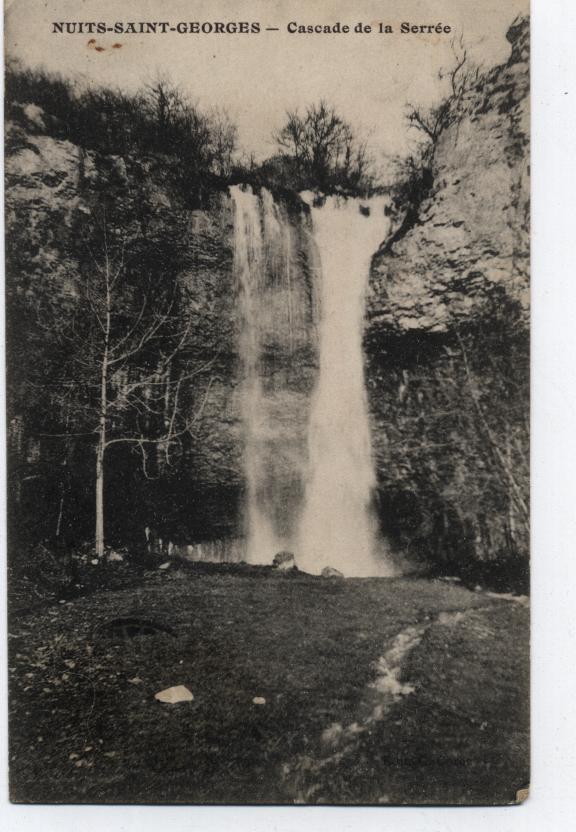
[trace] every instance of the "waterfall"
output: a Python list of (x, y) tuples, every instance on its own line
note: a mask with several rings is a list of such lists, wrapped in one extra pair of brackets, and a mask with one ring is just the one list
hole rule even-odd
[(239, 283), (240, 319), (239, 350), (243, 365), (243, 377), (241, 401), (241, 413), (244, 430), (244, 461), (246, 484), (246, 554), (248, 562), (263, 563), (268, 561), (278, 545), (261, 493), (261, 486), (265, 476), (263, 447), (266, 426), (265, 406), (260, 375), (260, 341), (262, 322), (259, 313), (259, 298), (263, 277), (264, 250), (259, 198), (249, 190), (244, 191), (237, 186), (230, 189), (235, 206), (234, 267)]
[[(336, 567), (347, 576), (390, 575), (381, 554), (371, 505), (376, 483), (372, 455), (362, 347), (365, 295), (372, 256), (386, 235), (389, 223), (384, 213), (385, 200), (326, 199), (320, 208), (309, 193), (302, 196), (310, 207), (312, 223), (291, 219), (265, 188), (256, 196), (249, 187), (233, 186), (230, 191), (234, 207), (234, 266), (238, 290), (238, 349), (241, 362), (239, 405), (243, 435), (245, 486), (245, 544), (248, 563), (269, 563), (282, 548), (294, 551), (299, 568), (317, 574), (326, 566)], [(305, 384), (307, 348), (317, 356), (307, 375), (315, 384)], [(320, 306), (319, 322), (314, 320), (314, 294)], [(314, 292), (306, 285), (307, 275), (314, 272)], [(302, 237), (307, 226), (309, 240), (307, 252)]]
[(297, 560), (302, 569), (317, 574), (324, 566), (331, 566), (350, 576), (388, 575), (392, 573), (379, 549), (372, 503), (376, 482), (372, 453), (362, 346), (365, 296), (372, 257), (387, 233), (389, 222), (384, 213), (386, 200), (379, 198), (364, 202), (353, 199), (328, 198), (322, 206), (315, 206), (313, 195), (303, 194), (311, 206), (313, 235), (320, 257), (319, 375), (312, 402), (308, 437), (309, 467), (303, 512), (298, 533)]
[(305, 426), (307, 409), (303, 392), (295, 389), (291, 375), (299, 352), (307, 342), (310, 325), (304, 286), (294, 278), (297, 243), (291, 223), (265, 188), (258, 197), (249, 187), (234, 186), (230, 190), (234, 206), (234, 268), (238, 287), (239, 315), (238, 349), (241, 362), (240, 409), (243, 433), (245, 483), (245, 521), (246, 559), (251, 563), (270, 563), (277, 552), (289, 546), (294, 535), (294, 524), (301, 500), (305, 452)]

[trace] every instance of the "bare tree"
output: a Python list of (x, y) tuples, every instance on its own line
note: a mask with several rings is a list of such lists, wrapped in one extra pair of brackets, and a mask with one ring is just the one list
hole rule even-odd
[(181, 88), (177, 86), (165, 74), (159, 74), (145, 88), (142, 100), (143, 109), (154, 126), (155, 138), (158, 149), (164, 152), (177, 151), (185, 163), (196, 175), (209, 172), (225, 177), (230, 171), (234, 154), (237, 147), (237, 130), (224, 108), (215, 108), (210, 112), (203, 111)]
[(408, 104), (406, 118), (409, 127), (418, 132), (420, 140), (410, 154), (394, 161), (397, 172), (391, 190), (394, 208), (404, 212), (404, 218), (394, 234), (388, 241), (385, 250), (390, 251), (397, 240), (401, 239), (418, 221), (421, 204), (431, 191), (434, 181), (434, 166), (436, 151), (441, 135), (452, 125), (458, 125), (465, 113), (467, 95), (482, 79), (480, 67), (471, 65), (462, 35), (458, 40), (453, 40), (451, 44), (453, 59), (451, 67), (438, 72), (439, 81), (448, 81), (448, 90), (438, 104), (428, 108)]
[(287, 111), (285, 124), (274, 136), (277, 146), (282, 154), (294, 163), (298, 173), (308, 179), (309, 184), (325, 189), (331, 182), (348, 186), (357, 186), (368, 176), (369, 158), (366, 141), (358, 138), (353, 129), (336, 111), (334, 107), (322, 100), (317, 104), (309, 106), (302, 115), (297, 111)]
[(234, 157), (238, 144), (238, 134), (236, 126), (232, 122), (228, 113), (222, 108), (215, 108), (209, 117), (209, 121), (214, 172), (220, 176), (229, 176), (234, 162)]
[(92, 228), (86, 244), (90, 257), (82, 273), (75, 313), (54, 327), (54, 315), (49, 315), (51, 330), (61, 345), (64, 359), (55, 382), (55, 398), (67, 413), (67, 428), (62, 437), (79, 436), (89, 437), (94, 441), (95, 523), (95, 549), (99, 557), (103, 555), (105, 542), (105, 491), (107, 454), (113, 446), (128, 445), (140, 454), (144, 476), (151, 477), (151, 449), (163, 454), (164, 464), (170, 465), (183, 437), (190, 433), (195, 419), (184, 415), (182, 396), (187, 383), (210, 367), (210, 362), (193, 368), (185, 347), (191, 325), (178, 307), (178, 290), (175, 285), (168, 292), (157, 274), (148, 273), (137, 285), (129, 279), (126, 264), (126, 242), (117, 229), (111, 230), (104, 217), (96, 230)]
[(439, 71), (438, 76), (442, 82), (447, 77), (449, 85), (449, 91), (436, 106), (426, 109), (409, 104), (407, 118), (409, 125), (424, 134), (428, 143), (426, 151), (429, 155), (433, 155), (436, 145), (441, 134), (452, 124), (456, 123), (462, 117), (464, 99), (469, 90), (477, 83), (480, 77), (480, 68), (471, 66), (469, 62), (468, 53), (462, 36), (457, 40), (453, 40), (451, 44), (453, 56), (453, 65), (448, 69)]
[(471, 368), (464, 340), (456, 328), (456, 337), (460, 348), (465, 374), (466, 383), (474, 411), (477, 417), (479, 430), (486, 439), (487, 447), (492, 454), (509, 493), (511, 504), (516, 504), (527, 530), (529, 525), (529, 511), (526, 484), (521, 482), (523, 471), (518, 476), (510, 459), (511, 455), (509, 429), (504, 431), (506, 440), (506, 448), (502, 448), (495, 430), (491, 427), (478, 392), (478, 383)]
[(185, 103), (181, 90), (165, 75), (159, 73), (144, 88), (143, 104), (156, 127), (157, 137), (160, 143), (166, 142), (170, 130), (182, 119)]

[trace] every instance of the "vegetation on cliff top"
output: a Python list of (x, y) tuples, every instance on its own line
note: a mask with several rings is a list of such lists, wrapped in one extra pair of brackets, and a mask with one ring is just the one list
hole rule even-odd
[(278, 153), (260, 163), (243, 153), (238, 143), (237, 130), (226, 111), (216, 107), (204, 110), (166, 76), (159, 75), (134, 95), (106, 87), (83, 86), (79, 82), (37, 69), (23, 68), (14, 63), (6, 69), (6, 116), (17, 121), (22, 119), (22, 105), (31, 104), (41, 108), (40, 118), (49, 134), (69, 141), (85, 149), (111, 155), (158, 154), (178, 159), (180, 184), (200, 202), (210, 189), (225, 187), (228, 183), (242, 181), (281, 190), (297, 192), (306, 189), (317, 189), (326, 193), (337, 191), (354, 194), (367, 192), (377, 186), (373, 159), (368, 150), (366, 139), (325, 100), (308, 106), (303, 114), (294, 111), (286, 112), (286, 123), (272, 136)]

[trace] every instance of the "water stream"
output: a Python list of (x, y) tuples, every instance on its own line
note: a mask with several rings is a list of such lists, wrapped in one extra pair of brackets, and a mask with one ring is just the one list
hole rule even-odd
[[(382, 552), (372, 508), (375, 483), (362, 346), (365, 296), (372, 256), (389, 231), (384, 198), (363, 201), (331, 197), (317, 205), (313, 194), (301, 194), (311, 211), (307, 225), (310, 248), (315, 254), (316, 268), (310, 268), (319, 310), (313, 323), (314, 337), (306, 329), (304, 278), (301, 252), (296, 251), (293, 222), (264, 188), (259, 196), (246, 187), (236, 186), (231, 189), (235, 212), (235, 266), (239, 295), (239, 352), (242, 364), (241, 413), (244, 435), (244, 460), (246, 491), (246, 557), (251, 563), (270, 563), (275, 553), (284, 548), (294, 552), (299, 569), (316, 574), (328, 565), (348, 576), (391, 575)], [(313, 394), (294, 408), (294, 396), (289, 394), (286, 372), (276, 370), (297, 361), (297, 348), (303, 337), (315, 345), (318, 366)], [(290, 406), (295, 424), (305, 411), (304, 439), (290, 429)]]

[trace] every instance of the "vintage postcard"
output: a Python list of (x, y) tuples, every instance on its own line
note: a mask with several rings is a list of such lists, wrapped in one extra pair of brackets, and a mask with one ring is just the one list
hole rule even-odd
[(85, 0), (14, 0), (6, 3), (6, 251), (9, 588), (10, 792), (15, 803), (244, 804), (417, 805), (507, 805), (526, 799), (529, 785), (529, 12), (528, 0), (277, 0)]

